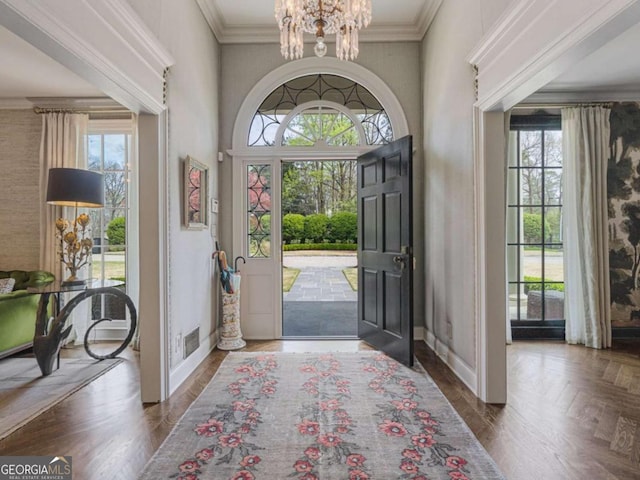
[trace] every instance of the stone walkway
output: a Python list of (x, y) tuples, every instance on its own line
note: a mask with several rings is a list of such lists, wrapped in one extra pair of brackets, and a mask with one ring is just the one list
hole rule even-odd
[(284, 266), (301, 269), (300, 273), (290, 291), (283, 294), (283, 302), (302, 301), (357, 301), (357, 294), (348, 283), (342, 271), (344, 268), (356, 266), (358, 259), (354, 256), (284, 256)]

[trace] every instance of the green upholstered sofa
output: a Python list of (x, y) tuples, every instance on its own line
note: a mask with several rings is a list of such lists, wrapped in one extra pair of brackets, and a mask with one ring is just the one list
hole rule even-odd
[(27, 293), (27, 288), (46, 285), (55, 279), (54, 275), (45, 271), (28, 271), (15, 270), (11, 271), (0, 271), (0, 279), (10, 277), (15, 278), (15, 286), (11, 293), (0, 294), (0, 358), (30, 347), (32, 345), (35, 327), (36, 314), (40, 295)]

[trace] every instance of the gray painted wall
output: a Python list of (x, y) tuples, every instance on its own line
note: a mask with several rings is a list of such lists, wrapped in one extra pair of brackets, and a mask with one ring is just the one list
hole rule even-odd
[(422, 72), (424, 139), (423, 154), (426, 159), (424, 180), (425, 204), (426, 272), (425, 284), (426, 310), (426, 325), (429, 331), (472, 369), (476, 368), (476, 332), (474, 298), (475, 277), (474, 220), (475, 216), (474, 193), (473, 117), (474, 91), (474, 76), (472, 68), (465, 58), (510, 2), (506, 0), (454, 0), (443, 3), (422, 44)]
[[(422, 142), (420, 66), (420, 45), (417, 41), (404, 43), (361, 43), (359, 57), (355, 62), (371, 71), (382, 79), (396, 95), (404, 110), (416, 150), (414, 161), (414, 245), (416, 254), (417, 269), (414, 276), (415, 282), (415, 291), (414, 314), (416, 326), (422, 326), (424, 317), (424, 268), (424, 240), (423, 236), (424, 200), (421, 187), (423, 183), (423, 158), (420, 146)], [(276, 44), (246, 44), (244, 45), (222, 45), (221, 96), (221, 125), (220, 148), (224, 151), (232, 147), (232, 134), (238, 111), (247, 94), (264, 76), (285, 63)], [(230, 249), (232, 244), (231, 218), (234, 186), (232, 182), (232, 163), (226, 155), (220, 170), (220, 239), (225, 248)], [(311, 48), (307, 46), (305, 56), (313, 55)], [(329, 48), (331, 56), (332, 44)]]
[(2, 234), (0, 236), (0, 270), (20, 269), (25, 270), (34, 270), (39, 268), (40, 205), (39, 174), (39, 157), (42, 122), (41, 117), (30, 110), (0, 110), (0, 220)]
[[(214, 249), (214, 241), (209, 230), (187, 230), (183, 225), (183, 163), (187, 154), (209, 167), (209, 183), (211, 195), (217, 196), (218, 166), (217, 160), (219, 123), (219, 69), (220, 47), (195, 1), (153, 0), (129, 0), (132, 6), (175, 59), (168, 76), (167, 101), (169, 116), (168, 160), (169, 176), (169, 331), (171, 350), (170, 365), (172, 369), (182, 362), (181, 346), (176, 350), (177, 336), (183, 337), (199, 325), (201, 342), (216, 329), (218, 286), (211, 260)], [(141, 198), (140, 202), (158, 200)]]

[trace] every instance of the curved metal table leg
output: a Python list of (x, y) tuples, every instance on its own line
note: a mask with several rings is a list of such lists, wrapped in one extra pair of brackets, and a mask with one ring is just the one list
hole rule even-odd
[(36, 329), (34, 337), (33, 350), (42, 373), (45, 376), (51, 374), (54, 361), (64, 340), (69, 336), (72, 326), (65, 327), (66, 320), (78, 304), (87, 299), (98, 295), (109, 294), (124, 300), (129, 310), (131, 323), (125, 340), (113, 351), (105, 355), (99, 355), (91, 351), (88, 341), (91, 330), (103, 321), (112, 321), (108, 317), (93, 322), (86, 332), (84, 339), (84, 349), (90, 356), (99, 360), (115, 357), (125, 349), (133, 337), (137, 323), (137, 314), (134, 303), (127, 294), (115, 287), (102, 287), (83, 290), (69, 301), (54, 319), (48, 332), (46, 328), (47, 320), (47, 308), (51, 294), (47, 292), (41, 294), (36, 321)]

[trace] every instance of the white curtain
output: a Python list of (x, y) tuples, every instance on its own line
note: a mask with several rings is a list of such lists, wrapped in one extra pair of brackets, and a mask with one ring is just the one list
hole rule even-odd
[[(138, 184), (137, 179), (139, 169), (138, 154), (138, 116), (132, 113), (131, 124), (130, 159), (128, 161), (135, 165), (135, 169), (132, 170), (130, 180), (135, 183), (136, 193)], [(127, 294), (134, 299), (139, 299), (139, 288), (140, 284), (139, 271), (139, 264), (136, 264), (138, 268), (134, 271), (127, 272)], [(128, 248), (128, 257), (131, 258), (131, 253), (138, 256), (139, 248), (139, 238), (138, 233), (133, 234), (137, 229), (127, 227), (128, 236), (127, 240)], [(132, 343), (133, 350), (140, 350), (140, 316), (138, 315), (138, 321), (135, 334)], [(137, 201), (133, 207), (134, 201), (131, 202), (133, 208), (130, 211), (132, 214), (135, 207), (137, 213)], [(128, 268), (131, 263), (127, 261)]]
[[(57, 245), (55, 233), (55, 220), (60, 217), (71, 219), (75, 214), (75, 210), (46, 204), (46, 194), (49, 168), (87, 168), (88, 139), (87, 135), (88, 121), (88, 115), (62, 112), (54, 112), (42, 114), (42, 133), (40, 151), (40, 203), (41, 207), (40, 264), (41, 268), (54, 274), (57, 280), (62, 280), (69, 274), (63, 269), (57, 253)], [(71, 320), (75, 327), (69, 340), (76, 339), (82, 342), (89, 320), (89, 302), (84, 302), (74, 310)], [(86, 277), (87, 273), (85, 266), (80, 273)]]
[(599, 106), (562, 108), (563, 154), (563, 210), (566, 340), (569, 344), (582, 344), (594, 348), (606, 348), (611, 346), (610, 289), (609, 284), (607, 189), (607, 168), (609, 153), (610, 125), (610, 109)]

